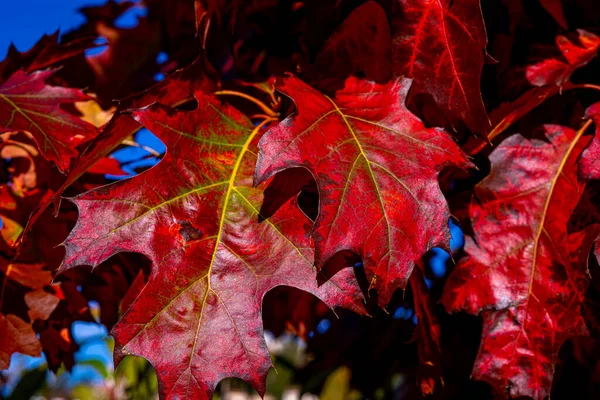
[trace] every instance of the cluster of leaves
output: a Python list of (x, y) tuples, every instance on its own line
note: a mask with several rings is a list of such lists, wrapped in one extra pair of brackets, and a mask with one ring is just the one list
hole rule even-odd
[[(267, 373), (272, 365), (263, 334), (262, 305), (264, 294), (278, 286), (291, 286), (304, 291), (290, 300), (300, 308), (285, 316), (301, 335), (323, 314), (307, 292), (331, 307), (344, 307), (358, 314), (376, 314), (374, 307), (387, 308), (396, 292), (410, 288), (418, 321), (414, 334), (420, 359), (418, 382), (423, 394), (443, 393), (442, 317), (460, 311), (482, 316), (483, 326), (471, 377), (487, 382), (496, 398), (527, 396), (538, 400), (550, 396), (560, 348), (570, 337), (598, 335), (592, 271), (600, 232), (598, 187), (600, 140), (591, 127), (600, 123), (597, 80), (600, 10), (585, 0), (489, 1), (469, 0), (291, 1), (187, 0), (178, 1), (148, 0), (142, 5), (126, 1), (82, 10), (89, 22), (61, 38), (49, 35), (24, 54), (12, 49), (0, 68), (0, 153), (5, 162), (1, 189), (0, 368), (6, 368), (12, 353), (46, 354), (52, 368), (71, 363), (75, 346), (69, 328), (73, 320), (88, 319), (87, 300), (100, 302), (103, 323), (112, 328), (117, 362), (128, 354), (143, 356), (156, 368), (162, 398), (209, 398), (224, 377), (241, 378), (263, 395)], [(106, 174), (124, 174), (110, 154), (144, 126), (160, 138), (168, 148), (156, 166), (136, 176), (106, 185)], [(441, 292), (428, 290), (423, 258), (434, 246), (450, 251), (448, 220), (453, 214), (468, 235), (464, 252)], [(134, 29), (117, 28), (114, 21), (129, 8), (141, 6), (149, 12)], [(104, 37), (107, 47), (93, 56), (84, 54)], [(160, 52), (167, 54), (167, 62), (156, 62)], [(157, 72), (167, 77), (156, 83)]]

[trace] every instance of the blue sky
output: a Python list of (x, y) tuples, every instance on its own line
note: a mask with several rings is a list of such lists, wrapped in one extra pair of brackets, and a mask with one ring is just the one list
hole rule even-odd
[[(0, 60), (4, 59), (11, 42), (21, 51), (25, 51), (32, 47), (44, 34), (51, 34), (59, 30), (61, 34), (65, 33), (77, 27), (85, 22), (85, 17), (76, 10), (84, 6), (104, 5), (108, 0), (26, 0), (12, 1), (6, 0), (2, 6), (2, 11), (0, 15)], [(114, 23), (120, 28), (131, 28), (137, 24), (137, 17), (145, 14), (145, 10), (141, 7), (133, 7)]]
[(8, 0), (3, 2), (0, 14), (0, 59), (4, 58), (11, 41), (21, 51), (31, 48), (42, 35), (53, 33), (60, 28), (62, 34), (76, 27), (85, 22), (85, 18), (77, 12), (78, 8), (88, 5), (103, 5), (107, 0), (26, 0), (12, 1)]

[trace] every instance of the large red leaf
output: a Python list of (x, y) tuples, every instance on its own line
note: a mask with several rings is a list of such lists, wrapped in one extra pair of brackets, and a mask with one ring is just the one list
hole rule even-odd
[(480, 92), (480, 80), (487, 41), (485, 28), (479, 0), (397, 0), (401, 9), (399, 15), (394, 21), (392, 54), (397, 74), (414, 78), (414, 92), (431, 95), (441, 109), (455, 120), (463, 121), (471, 131), (483, 135), (489, 130), (490, 126)]
[(588, 333), (580, 310), (588, 286), (587, 259), (592, 242), (598, 233), (597, 221), (593, 221), (588, 209), (575, 212), (587, 199), (586, 183), (577, 177), (577, 159), (590, 139), (571, 129), (555, 125), (546, 125), (543, 137), (527, 139), (517, 133), (503, 141), (490, 156), (491, 174), (476, 187), (470, 206), (470, 215), (475, 237), (467, 238), (465, 249), (468, 254), (457, 266), (446, 284), (443, 302), (448, 311), (463, 310), (474, 314), (481, 313), (484, 320), (481, 344), (473, 372), (473, 377), (489, 382), (496, 393), (503, 394), (508, 389), (511, 397), (528, 396), (542, 400), (549, 394), (559, 347), (568, 337)]
[(76, 146), (81, 142), (92, 139), (97, 133), (97, 129), (92, 125), (61, 109), (59, 105), (89, 100), (88, 96), (76, 89), (47, 86), (44, 81), (52, 75), (53, 71), (49, 70), (28, 74), (22, 71), (16, 71), (0, 88), (0, 132), (23, 130), (31, 133), (44, 157), (56, 164), (59, 169), (64, 172), (68, 170), (71, 160), (79, 155)]
[(249, 382), (260, 394), (264, 393), (266, 375), (272, 363), (263, 338), (261, 315), (261, 304), (264, 294), (273, 287), (281, 285), (293, 286), (314, 293), (330, 306), (345, 306), (362, 312), (362, 297), (351, 270), (344, 270), (318, 288), (309, 236), (310, 224), (296, 205), (288, 203), (271, 219), (258, 223), (262, 191), (251, 187), (260, 127), (253, 128), (244, 115), (234, 109), (198, 92), (198, 110), (186, 112), (155, 105), (134, 112), (135, 117), (167, 145), (167, 154), (157, 166), (135, 177), (81, 195), (73, 199), (80, 212), (78, 223), (65, 243), (66, 255), (62, 270), (82, 264), (96, 266), (115, 253), (130, 251), (144, 254), (153, 262), (153, 269), (146, 286), (114, 329), (117, 359), (132, 353), (150, 360), (157, 370), (162, 397), (210, 399), (218, 381), (226, 377), (237, 377)]
[(371, 287), (378, 290), (380, 305), (386, 306), (395, 290), (406, 286), (415, 262), (430, 248), (437, 245), (447, 246), (449, 238), (447, 225), (449, 216), (448, 208), (437, 181), (437, 173), (446, 166), (468, 167), (469, 163), (464, 155), (444, 130), (436, 128), (426, 128), (421, 121), (406, 109), (405, 100), (411, 81), (403, 79), (381, 85), (351, 77), (346, 82), (345, 88), (332, 99), (316, 91), (294, 77), (286, 78), (278, 90), (294, 100), (297, 108), (295, 113), (273, 128), (262, 138), (255, 179), (257, 183), (263, 182), (277, 173), (293, 167), (304, 167), (312, 173), (317, 183), (320, 198), (319, 212), (314, 229), (316, 252), (316, 264), (320, 269), (335, 253), (346, 250), (354, 252), (362, 258)]

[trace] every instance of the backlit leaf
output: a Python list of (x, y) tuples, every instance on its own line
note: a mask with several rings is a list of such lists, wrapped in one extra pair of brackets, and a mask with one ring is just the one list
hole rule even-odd
[(176, 110), (156, 104), (133, 112), (136, 119), (157, 135), (167, 145), (167, 153), (157, 166), (135, 177), (85, 193), (73, 199), (80, 212), (78, 223), (65, 242), (66, 255), (62, 270), (79, 265), (97, 265), (114, 254), (125, 251), (142, 253), (152, 260), (153, 268), (146, 286), (114, 329), (117, 359), (131, 353), (147, 358), (157, 369), (162, 397), (210, 399), (217, 383), (225, 377), (237, 377), (249, 382), (260, 394), (264, 393), (266, 374), (272, 365), (262, 332), (261, 304), (264, 294), (275, 286), (290, 285), (315, 294), (330, 306), (345, 306), (361, 312), (362, 296), (350, 269), (342, 271), (321, 287), (317, 287), (309, 233), (310, 223), (293, 203), (288, 203), (272, 218), (258, 223), (262, 191), (251, 186), (260, 127), (253, 127), (242, 113), (197, 91), (198, 110), (189, 112)]
[(396, 288), (405, 288), (415, 262), (430, 248), (437, 245), (447, 246), (449, 238), (447, 223), (449, 216), (448, 208), (437, 181), (437, 174), (446, 166), (468, 167), (469, 161), (443, 129), (426, 128), (421, 121), (407, 110), (404, 103), (410, 84), (410, 80), (400, 80), (381, 85), (351, 77), (333, 99), (318, 92), (294, 77), (288, 77), (278, 89), (296, 102), (296, 112), (281, 123), (271, 128), (261, 141), (255, 180), (258, 184), (286, 169), (301, 167), (308, 169), (315, 178), (319, 193), (319, 211), (313, 232), (316, 250), (316, 264), (320, 269), (338, 251), (351, 251), (362, 258), (371, 287), (378, 291), (380, 305), (386, 306)]
[(4, 84), (0, 85), (0, 132), (4, 132), (21, 130), (30, 132), (37, 144), (42, 155), (51, 162), (55, 163), (62, 172), (66, 172), (70, 165), (71, 160), (79, 155), (76, 146), (95, 137), (98, 132), (94, 126), (61, 109), (59, 105), (88, 100), (90, 99), (79, 90), (45, 85), (44, 81), (52, 75), (53, 71), (42, 71), (29, 74), (22, 71), (16, 71)]
[(480, 93), (480, 80), (487, 40), (483, 17), (478, 0), (397, 0), (400, 9), (393, 26), (393, 59), (397, 74), (414, 78), (414, 92), (431, 95), (440, 108), (456, 120), (463, 121), (471, 131), (483, 135), (491, 128)]
[(508, 389), (511, 397), (528, 396), (541, 400), (550, 394), (554, 367), (560, 345), (571, 336), (588, 334), (580, 310), (589, 281), (587, 260), (591, 245), (599, 230), (588, 202), (587, 209), (579, 210), (589, 196), (585, 181), (577, 177), (577, 159), (589, 140), (582, 132), (556, 125), (545, 125), (542, 137), (529, 139), (517, 134), (506, 139), (489, 155), (492, 165), (490, 175), (476, 187), (470, 206), (470, 214), (475, 236), (466, 240), (467, 257), (458, 264), (446, 284), (443, 302), (448, 311), (462, 310), (483, 316), (484, 322), (481, 344), (473, 372), (473, 378), (488, 381), (499, 396)]

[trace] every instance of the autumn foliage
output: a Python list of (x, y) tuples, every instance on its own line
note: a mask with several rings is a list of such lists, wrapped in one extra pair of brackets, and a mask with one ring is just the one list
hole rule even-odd
[[(561, 398), (569, 384), (585, 382), (582, 397), (599, 393), (598, 345), (600, 230), (600, 60), (600, 7), (589, 0), (370, 0), (334, 1), (146, 0), (147, 15), (131, 30), (115, 27), (116, 18), (139, 3), (110, 1), (104, 6), (82, 9), (88, 21), (70, 34), (45, 36), (27, 53), (12, 48), (0, 67), (0, 221), (0, 369), (7, 368), (12, 354), (46, 355), (50, 369), (71, 368), (77, 346), (70, 331), (73, 321), (93, 321), (87, 302), (100, 303), (100, 318), (115, 338), (115, 360), (134, 354), (149, 360), (157, 372), (161, 399), (210, 399), (221, 380), (232, 377), (246, 381), (262, 396), (272, 362), (264, 337), (264, 325), (274, 331), (288, 329), (305, 338), (327, 311), (314, 295), (330, 309), (345, 308), (363, 324), (357, 335), (334, 323), (332, 337), (308, 341), (318, 356), (306, 369), (306, 375), (344, 363), (353, 366), (353, 383), (367, 394), (374, 389), (359, 378), (363, 368), (382, 375), (401, 368), (409, 373), (414, 394), (444, 398), (467, 398), (478, 384), (486, 386), (472, 398)], [(131, 138), (145, 127), (167, 146), (156, 165), (129, 177), (112, 152), (135, 143)], [(465, 247), (454, 251), (449, 277), (434, 284), (427, 262), (433, 248), (450, 251), (450, 219), (466, 233)], [(416, 350), (415, 364), (385, 357), (391, 338), (411, 334)], [(408, 300), (416, 313), (416, 328), (392, 325), (387, 314)], [(300, 289), (269, 304), (263, 301), (268, 291), (283, 286)], [(377, 365), (361, 366), (347, 353), (373, 348), (359, 360)], [(567, 372), (572, 364), (585, 371), (578, 380)]]

